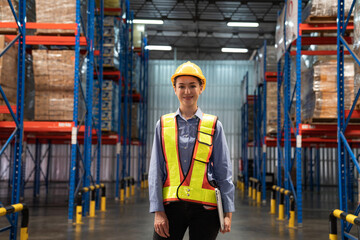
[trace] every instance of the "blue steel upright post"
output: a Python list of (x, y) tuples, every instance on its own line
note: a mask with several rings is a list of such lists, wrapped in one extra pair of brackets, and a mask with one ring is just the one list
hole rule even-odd
[[(345, 147), (341, 135), (344, 131), (345, 120), (344, 95), (344, 47), (341, 38), (343, 34), (344, 24), (344, 17), (345, 13), (344, 8), (345, 0), (338, 0), (337, 31), (337, 103), (338, 101), (337, 110), (338, 115), (337, 126), (338, 148), (338, 173), (339, 195), (339, 205), (340, 210), (347, 212), (347, 203), (346, 180), (345, 155)], [(341, 233), (344, 233), (344, 228), (346, 227), (345, 222), (341, 219)], [(341, 235), (342, 239), (344, 239), (344, 234)]]
[[(290, 117), (289, 113), (290, 109), (290, 57), (290, 53), (287, 49), (285, 53), (284, 78), (284, 132), (284, 156), (285, 154), (284, 163), (284, 188), (289, 191), (289, 172), (291, 161), (291, 140)], [(286, 201), (285, 204), (286, 208), (286, 212), (288, 212), (288, 201)]]
[(281, 59), (280, 59), (277, 64), (277, 184), (278, 186), (282, 186), (281, 166), (282, 162), (281, 160), (282, 156), (281, 151), (282, 153), (282, 145), (281, 147), (282, 137), (281, 118), (281, 96), (280, 96), (282, 81), (281, 63)]
[(264, 44), (264, 51), (263, 56), (264, 62), (263, 69), (263, 80), (264, 78), (263, 85), (263, 112), (262, 121), (263, 125), (262, 152), (262, 186), (262, 194), (261, 194), (263, 203), (264, 202), (266, 202), (266, 181), (267, 161), (267, 154), (266, 152), (267, 148), (266, 144), (266, 140), (267, 128), (266, 130), (267, 122), (267, 93), (267, 83), (265, 75), (266, 71), (266, 67), (267, 61), (266, 63), (267, 53), (267, 43), (265, 39)]
[(147, 142), (147, 138), (148, 120), (148, 104), (149, 86), (148, 88), (149, 83), (148, 70), (149, 54), (149, 50), (147, 48), (146, 50), (147, 42), (147, 38), (145, 38), (144, 41), (145, 51), (144, 49), (145, 55), (145, 62), (144, 69), (145, 73), (144, 77), (145, 81), (145, 88), (144, 103), (145, 101), (144, 107), (145, 105), (144, 112), (144, 136), (143, 155), (144, 153), (143, 162), (143, 169), (146, 169), (146, 164), (147, 150), (146, 146)]
[[(19, 29), (20, 33), (18, 44), (18, 64), (17, 68), (18, 72), (17, 81), (17, 91), (16, 114), (16, 119), (14, 119), (17, 123), (17, 127), (15, 137), (15, 149), (13, 171), (12, 183), (12, 187), (11, 204), (15, 204), (19, 203), (20, 199), (21, 181), (21, 174), (23, 147), (23, 121), (24, 109), (25, 67), (26, 33), (26, 0), (19, 0), (19, 15), (18, 19), (20, 23)], [(10, 218), (12, 226), (10, 232), (10, 239), (16, 240), (17, 234), (18, 217), (18, 213), (13, 213)]]
[[(84, 151), (84, 159), (85, 165), (84, 169), (83, 184), (84, 187), (89, 187), (92, 179), (91, 174), (91, 166), (92, 130), (92, 120), (93, 98), (93, 89), (94, 67), (94, 16), (95, 4), (94, 0), (88, 0), (87, 25), (87, 48), (88, 54), (86, 84), (86, 108), (87, 106), (85, 122)], [(84, 205), (83, 216), (87, 214), (89, 210), (89, 192), (83, 194)]]
[(129, 81), (129, 89), (127, 93), (128, 103), (129, 108), (128, 119), (128, 125), (127, 123), (128, 129), (128, 148), (127, 153), (128, 167), (128, 173), (130, 176), (131, 160), (131, 148), (132, 122), (132, 107), (133, 99), (132, 95), (133, 79), (133, 52), (134, 48), (133, 43), (133, 23), (134, 15), (132, 10), (130, 13), (129, 19), (130, 31), (130, 36), (131, 40), (129, 41), (130, 45), (129, 62), (129, 77), (128, 75)]
[(297, 28), (298, 35), (296, 41), (296, 100), (296, 198), (297, 220), (298, 226), (302, 226), (302, 135), (300, 130), (301, 120), (301, 43), (301, 39), (300, 24), (302, 20), (302, 0), (298, 0), (298, 21)]
[[(103, 35), (104, 29), (104, 0), (100, 0), (100, 15), (99, 28), (98, 35), (100, 36), (99, 43), (99, 54), (98, 61), (99, 69), (98, 73), (99, 75), (97, 77), (99, 85), (98, 104), (98, 115), (97, 120), (98, 118), (97, 135), (98, 138), (97, 143), (97, 151), (96, 174), (96, 184), (98, 185), (100, 184), (101, 160), (102, 135), (102, 101), (103, 79), (103, 52), (104, 54), (103, 45), (104, 39)], [(100, 189), (96, 189), (96, 209), (100, 209)]]
[(73, 117), (72, 125), (71, 148), (70, 172), (69, 193), (68, 216), (68, 221), (71, 222), (73, 221), (74, 207), (75, 194), (76, 176), (77, 147), (78, 117), (78, 109), (79, 77), (79, 67), (80, 45), (80, 0), (76, 0), (76, 23), (77, 29), (76, 27), (75, 48), (75, 56), (74, 87), (74, 94)]
[(246, 88), (245, 93), (246, 97), (245, 108), (245, 139), (244, 137), (245, 145), (244, 160), (244, 171), (245, 187), (247, 190), (248, 186), (248, 182), (249, 178), (248, 172), (249, 168), (248, 153), (248, 128), (249, 124), (248, 113), (249, 109), (248, 108), (248, 83), (249, 85), (248, 78), (248, 72), (246, 72), (245, 79)]
[(257, 112), (256, 110), (257, 115), (257, 119), (256, 124), (257, 122), (256, 130), (257, 130), (256, 134), (257, 138), (256, 142), (257, 158), (257, 168), (256, 170), (257, 174), (255, 177), (259, 180), (261, 180), (261, 174), (262, 154), (262, 142), (261, 133), (262, 113), (262, 87), (260, 83), (257, 88), (257, 97), (256, 106)]
[[(119, 89), (118, 94), (118, 114), (117, 133), (116, 154), (116, 166), (115, 187), (115, 200), (119, 200), (120, 195), (119, 193), (120, 187), (119, 182), (120, 184), (120, 173), (121, 141), (121, 118), (122, 114), (121, 113), (123, 108), (121, 107), (122, 101), (122, 81), (123, 77), (121, 72), (118, 84)], [(124, 34), (122, 34), (123, 22), (123, 16), (124, 10), (123, 5), (123, 1), (121, 1), (120, 6), (121, 10), (120, 21), (119, 28), (120, 26), (119, 36), (121, 47), (122, 48)], [(119, 59), (120, 69), (122, 72), (123, 59), (123, 55), (122, 50), (121, 48), (120, 50)]]
[(124, 90), (123, 99), (124, 97), (123, 104), (123, 112), (122, 110), (124, 123), (123, 126), (123, 136), (122, 134), (123, 139), (122, 160), (122, 179), (123, 179), (129, 175), (128, 168), (127, 170), (127, 166), (128, 160), (127, 162), (128, 153), (127, 155), (128, 133), (127, 125), (128, 121), (127, 122), (128, 114), (128, 91), (129, 77), (128, 79), (129, 73), (129, 56), (128, 52), (129, 44), (129, 28), (130, 12), (129, 7), (130, 5), (128, 0), (126, 0), (126, 23), (124, 29), (124, 41), (123, 50), (124, 58), (124, 62), (122, 70), (124, 75)]
[(144, 40), (142, 36), (141, 44), (140, 65), (140, 70), (139, 87), (140, 97), (141, 95), (139, 102), (139, 130), (138, 128), (139, 139), (140, 145), (138, 149), (138, 167), (139, 165), (138, 174), (138, 180), (139, 178), (138, 185), (139, 185), (141, 181), (143, 181), (146, 179), (142, 179), (143, 175), (145, 172), (142, 158), (143, 158), (144, 131), (144, 66), (144, 44)]
[[(360, 65), (360, 59), (353, 49), (345, 39), (344, 36), (355, 4), (355, 0), (352, 3), (345, 22), (345, 0), (339, 0), (338, 3), (337, 30), (337, 97), (338, 103), (337, 107), (338, 117), (337, 126), (338, 148), (338, 172), (339, 194), (339, 205), (340, 210), (347, 212), (348, 208), (347, 201), (348, 201), (347, 184), (350, 184), (346, 177), (349, 173), (350, 169), (346, 161), (346, 156), (350, 157), (356, 168), (360, 173), (360, 167), (358, 160), (353, 151), (345, 136), (345, 132), (360, 95), (360, 89), (357, 93), (348, 116), (345, 121), (344, 99), (345, 95), (344, 88), (344, 48), (345, 46), (355, 60), (356, 64)], [(351, 229), (352, 225), (347, 223), (343, 220), (341, 220), (341, 239), (357, 239), (349, 233)], [(358, 215), (360, 208), (360, 204), (355, 211), (355, 215)]]
[(257, 100), (257, 96), (256, 92), (257, 88), (255, 88), (253, 96), (254, 96), (253, 109), (253, 155), (254, 153), (253, 160), (253, 173), (252, 177), (256, 178), (257, 174), (257, 153), (257, 117), (256, 110)]

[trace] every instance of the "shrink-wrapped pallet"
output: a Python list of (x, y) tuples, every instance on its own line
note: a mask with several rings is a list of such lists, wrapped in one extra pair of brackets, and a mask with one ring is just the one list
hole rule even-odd
[[(16, 45), (14, 45), (8, 49), (8, 50), (0, 59), (0, 84), (5, 94), (7, 99), (12, 106), (16, 106), (17, 92), (17, 66), (18, 50)], [(26, 71), (25, 78), (25, 85), (24, 112), (24, 120), (33, 120), (33, 113), (34, 89), (34, 85), (33, 81), (31, 55), (26, 54), (25, 63)], [(8, 45), (9, 41), (7, 41), (4, 35), (0, 35), (0, 52)], [(13, 120), (10, 114), (6, 113), (2, 113), (0, 116), (0, 120), (4, 120), (9, 121)], [(5, 106), (5, 102), (2, 96), (0, 94), (0, 105)]]
[[(313, 119), (332, 119), (337, 118), (337, 63), (335, 60), (333, 60), (320, 62), (314, 65), (314, 78), (313, 89), (315, 93), (315, 107), (314, 112)], [(354, 99), (354, 65), (352, 61), (346, 61), (344, 65), (344, 90), (345, 94), (344, 103), (344, 108), (349, 110)]]
[(35, 120), (45, 120), (68, 121), (73, 120), (74, 94), (74, 72), (75, 52), (71, 50), (33, 50), (33, 62), (35, 86)]
[[(315, 94), (313, 88), (313, 74), (314, 74), (312, 66), (313, 66), (313, 61), (312, 57), (302, 56), (301, 61), (301, 121), (306, 121), (312, 118), (314, 110), (315, 102)], [(290, 92), (291, 96), (295, 90), (296, 82), (296, 59), (294, 58), (292, 59), (291, 74), (291, 88)], [(294, 120), (296, 117), (296, 92), (295, 92), (291, 110), (291, 115)]]
[[(310, 0), (305, 8), (304, 7), (302, 18), (303, 16), (303, 22), (321, 22), (328, 21), (335, 22), (337, 17), (338, 7), (338, 0), (311, 0), (311, 2)], [(351, 5), (353, 1), (351, 0), (345, 0), (345, 16), (347, 16), (349, 12)]]
[[(11, 106), (12, 105), (16, 105), (17, 83), (17, 49), (14, 44), (0, 59), (0, 84)], [(4, 35), (0, 35), (0, 52), (6, 47), (8, 43), (6, 40)], [(11, 120), (10, 114), (0, 114), (0, 120)], [(2, 96), (0, 94), (0, 105), (5, 105), (5, 102)]]
[[(6, 0), (1, 0), (0, 3), (0, 22), (15, 22), (15, 19), (11, 10), (10, 6)], [(26, 16), (27, 22), (35, 22), (36, 20), (35, 7), (35, 0), (27, 0), (26, 3)], [(18, 0), (14, 0), (16, 1), (12, 1), (13, 6), (16, 14), (18, 18), (18, 11), (19, 7)], [(0, 28), (0, 32), (14, 32), (18, 30), (14, 28)]]
[[(277, 131), (278, 107), (277, 109), (277, 82), (267, 82), (267, 96), (266, 101), (267, 107), (266, 105), (267, 111), (267, 119), (266, 117), (267, 123), (267, 135), (276, 135)], [(283, 117), (283, 109), (281, 108), (282, 119)]]

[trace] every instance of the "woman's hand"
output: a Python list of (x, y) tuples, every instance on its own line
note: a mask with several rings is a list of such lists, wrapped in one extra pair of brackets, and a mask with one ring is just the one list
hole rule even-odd
[(227, 232), (230, 232), (231, 230), (231, 228), (232, 214), (230, 211), (229, 213), (225, 213), (224, 220), (224, 228), (222, 231), (220, 227), (220, 232), (224, 234)]
[(155, 211), (154, 228), (155, 230), (158, 235), (162, 237), (166, 238), (170, 237), (169, 230), (169, 223), (166, 215), (164, 211), (157, 211), (156, 213)]

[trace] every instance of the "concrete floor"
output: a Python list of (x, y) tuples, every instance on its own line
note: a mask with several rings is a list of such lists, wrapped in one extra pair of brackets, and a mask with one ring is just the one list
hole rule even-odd
[[(67, 216), (67, 202), (66, 195), (67, 189), (65, 188), (55, 188), (49, 192), (49, 199), (41, 198), (37, 201), (27, 202), (30, 206), (29, 240), (43, 240), (47, 239), (56, 240), (78, 240), (82, 239), (91, 240), (99, 239), (116, 240), (122, 239), (133, 240), (148, 240), (152, 238), (153, 226), (153, 214), (148, 213), (149, 204), (147, 191), (143, 190), (137, 190), (136, 195), (122, 204), (115, 201), (110, 191), (110, 195), (107, 201), (107, 209), (106, 213), (96, 212), (96, 218), (83, 218), (84, 224), (75, 226), (68, 223)], [(306, 240), (317, 239), (328, 239), (328, 218), (330, 210), (337, 207), (337, 192), (336, 188), (321, 189), (321, 194), (316, 192), (304, 192), (304, 198), (303, 225), (301, 228), (291, 229), (287, 228), (286, 222), (276, 220), (276, 216), (269, 215), (269, 204), (261, 206), (255, 206), (254, 202), (243, 196), (240, 192), (236, 191), (236, 211), (233, 216), (232, 229), (231, 233), (224, 234), (219, 234), (218, 239), (228, 240), (237, 239), (266, 239), (270, 240), (289, 239), (302, 239)], [(8, 232), (0, 233), (0, 239), (8, 239)], [(4, 222), (0, 222), (0, 227), (4, 227)]]

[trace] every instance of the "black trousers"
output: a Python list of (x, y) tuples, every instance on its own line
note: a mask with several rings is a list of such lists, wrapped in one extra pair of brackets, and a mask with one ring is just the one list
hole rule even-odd
[(215, 240), (218, 234), (220, 226), (219, 220), (218, 213), (217, 209), (213, 210), (206, 210), (202, 205), (194, 203), (184, 202), (173, 202), (165, 206), (165, 210), (167, 217), (169, 221), (169, 228), (170, 238), (164, 238), (160, 236), (154, 231), (153, 240), (182, 240), (188, 227), (189, 229), (189, 240)]

